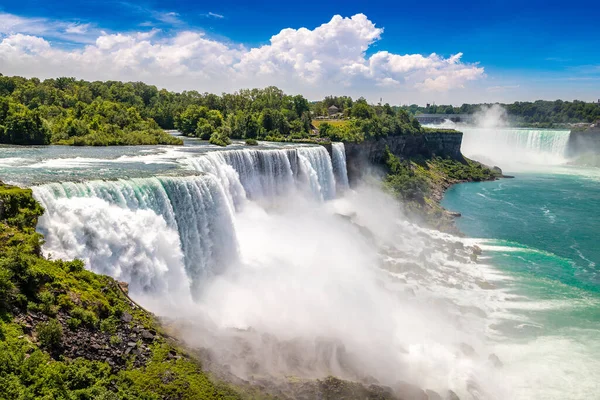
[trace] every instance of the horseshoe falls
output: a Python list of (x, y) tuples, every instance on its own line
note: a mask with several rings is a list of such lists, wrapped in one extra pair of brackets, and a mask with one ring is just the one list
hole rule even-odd
[(460, 126), (459, 130), (463, 131), (463, 137), (462, 152), (468, 157), (501, 166), (506, 169), (513, 170), (542, 165), (563, 165), (567, 160), (566, 153), (570, 130), (535, 129), (502, 127), (479, 128), (474, 127)]
[[(329, 375), (393, 387), (413, 386), (438, 393), (442, 398), (479, 399), (583, 399), (596, 392), (600, 355), (598, 343), (598, 281), (594, 271), (599, 261), (591, 232), (595, 223), (593, 205), (599, 181), (591, 171), (552, 165), (547, 181), (523, 171), (516, 179), (454, 186), (445, 198), (446, 206), (464, 213), (459, 226), (470, 238), (461, 238), (409, 224), (396, 202), (378, 188), (364, 184), (349, 189), (343, 144), (333, 144), (330, 155), (322, 146), (260, 144), (257, 148), (235, 144), (224, 150), (190, 141), (180, 148), (149, 146), (113, 148), (13, 147), (0, 151), (0, 175), (12, 183), (29, 186), (45, 209), (37, 230), (45, 236), (44, 253), (53, 258), (82, 258), (89, 269), (129, 283), (131, 297), (178, 328), (180, 338), (193, 347), (209, 349), (211, 362), (228, 366), (231, 373), (243, 379), (322, 378)], [(571, 193), (570, 201), (581, 201), (575, 209), (561, 206), (562, 193)], [(485, 250), (477, 264), (469, 257), (475, 243)], [(550, 197), (557, 173), (565, 179)], [(535, 187), (535, 194), (524, 200), (528, 185)], [(509, 145), (535, 147), (532, 140)], [(488, 155), (493, 154), (478, 145), (472, 148)], [(567, 221), (580, 221), (571, 230)]]

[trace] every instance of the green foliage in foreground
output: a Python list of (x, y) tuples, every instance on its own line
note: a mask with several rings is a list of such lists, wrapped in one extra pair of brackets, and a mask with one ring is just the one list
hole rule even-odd
[(452, 220), (439, 204), (444, 192), (451, 184), (459, 182), (492, 180), (498, 177), (498, 173), (479, 163), (468, 159), (460, 160), (449, 158), (435, 157), (427, 159), (419, 158), (407, 159), (401, 159), (386, 149), (385, 165), (388, 172), (384, 180), (384, 187), (396, 197), (403, 202), (405, 208), (413, 214), (421, 218), (424, 222), (433, 227), (442, 230), (452, 229)]
[[(156, 339), (152, 346), (152, 356), (146, 364), (136, 369), (130, 361), (123, 370), (115, 370), (106, 362), (88, 360), (83, 358), (69, 359), (61, 355), (61, 341), (67, 335), (79, 330), (91, 333), (99, 330), (110, 332), (114, 330), (124, 312), (132, 314), (134, 323), (160, 332), (160, 328), (149, 314), (139, 309), (133, 309), (112, 278), (95, 274), (84, 269), (81, 261), (47, 260), (39, 255), (42, 236), (35, 232), (35, 225), (43, 210), (33, 198), (30, 190), (0, 184), (0, 270), (0, 399), (167, 399), (236, 399), (240, 396), (231, 388), (213, 383), (197, 363), (185, 357), (170, 357), (176, 350), (161, 337)], [(31, 330), (26, 329), (24, 318), (33, 315), (43, 319)], [(70, 321), (65, 328), (58, 322), (57, 313)], [(111, 338), (108, 346), (118, 344)]]

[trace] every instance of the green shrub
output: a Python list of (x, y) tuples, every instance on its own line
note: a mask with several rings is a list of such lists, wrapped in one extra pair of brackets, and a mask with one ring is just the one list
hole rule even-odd
[(228, 136), (223, 133), (219, 131), (215, 132), (210, 136), (209, 143), (220, 146), (224, 147), (230, 144), (231, 144), (231, 140)]
[(112, 335), (109, 340), (111, 345), (115, 346), (121, 343), (122, 341), (119, 336), (115, 335)]
[(38, 336), (38, 339), (43, 347), (51, 349), (54, 349), (60, 346), (62, 339), (63, 332), (62, 331), (62, 327), (59, 322), (55, 319), (51, 319), (50, 321), (46, 322), (39, 323), (36, 327), (36, 331)]
[(48, 291), (42, 291), (38, 297), (41, 303), (40, 307), (40, 311), (49, 316), (54, 316), (57, 311), (55, 305), (55, 295)]
[(118, 321), (114, 318), (105, 318), (107, 319), (103, 319), (100, 323), (100, 330), (107, 333), (113, 334), (117, 331)]
[(85, 325), (89, 327), (96, 327), (98, 320), (94, 312), (84, 309), (81, 307), (75, 307), (71, 312), (72, 318), (78, 319)]
[(12, 281), (12, 273), (8, 270), (4, 268), (0, 268), (0, 308), (4, 308), (8, 306), (13, 295), (15, 287)]
[(245, 144), (250, 146), (254, 146), (258, 145), (258, 141), (257, 140), (252, 138), (248, 138), (247, 140), (246, 138)]
[(68, 326), (70, 330), (74, 331), (78, 329), (82, 323), (80, 319), (76, 318), (69, 318), (67, 321), (67, 326)]

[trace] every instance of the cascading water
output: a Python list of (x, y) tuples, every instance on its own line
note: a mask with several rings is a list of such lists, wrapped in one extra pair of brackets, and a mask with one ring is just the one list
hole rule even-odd
[(343, 143), (332, 143), (332, 163), (337, 185), (339, 189), (344, 190), (348, 188), (349, 186), (346, 161), (345, 148)]
[(308, 186), (316, 198), (322, 200), (332, 199), (335, 195), (335, 178), (333, 174), (333, 168), (327, 152), (322, 146), (284, 149), (260, 150), (235, 150), (210, 153), (203, 157), (189, 158), (182, 160), (193, 169), (213, 175), (220, 180), (234, 205), (238, 209), (246, 198), (257, 201), (272, 199), (288, 194), (295, 188), (303, 189)]
[(192, 288), (197, 288), (201, 282), (237, 260), (237, 241), (233, 224), (232, 209), (220, 184), (212, 176), (208, 176), (148, 178), (126, 180), (55, 183), (34, 187), (34, 194), (46, 210), (38, 225), (39, 231), (45, 235), (47, 241), (44, 248), (55, 257), (71, 259), (81, 257), (92, 270), (129, 282), (134, 292), (163, 292), (176, 293), (181, 290), (188, 294), (193, 294), (186, 282), (190, 281)]
[[(133, 291), (141, 293), (183, 291), (192, 297), (196, 296), (203, 281), (219, 273), (237, 261), (238, 246), (234, 224), (234, 212), (241, 209), (245, 202), (272, 200), (292, 194), (292, 189), (302, 193), (307, 192), (317, 200), (330, 199), (335, 196), (335, 180), (329, 155), (322, 146), (283, 149), (217, 151), (197, 156), (186, 157), (178, 161), (204, 175), (187, 177), (164, 177), (94, 181), (52, 183), (34, 187), (34, 194), (47, 211), (40, 220), (38, 228), (47, 238), (45, 249), (55, 257), (70, 259), (81, 257), (92, 270), (129, 282)], [(153, 228), (149, 235), (143, 234), (145, 225)]]
[(468, 157), (485, 160), (492, 160), (498, 165), (507, 165), (512, 166), (516, 164), (551, 165), (563, 164), (566, 160), (566, 150), (570, 132), (566, 130), (550, 130), (502, 127), (486, 128), (477, 128), (461, 126), (456, 127), (464, 133), (461, 151)]
[[(11, 176), (33, 180), (55, 176), (57, 168), (66, 173), (75, 168), (77, 182), (47, 183), (33, 188), (36, 196), (47, 210), (37, 226), (46, 237), (44, 251), (54, 258), (82, 258), (90, 269), (129, 282), (131, 296), (159, 315), (174, 317), (183, 340), (211, 350), (211, 360), (231, 366), (231, 372), (247, 380), (259, 375), (276, 382), (290, 375), (317, 379), (330, 374), (366, 382), (379, 382), (402, 392), (406, 382), (450, 396), (449, 388), (465, 399), (503, 399), (537, 391), (536, 386), (520, 391), (522, 371), (510, 365), (516, 347), (496, 340), (506, 334), (501, 327), (527, 317), (515, 314), (511, 307), (523, 307), (524, 298), (510, 294), (511, 280), (488, 265), (469, 263), (466, 240), (418, 228), (404, 221), (395, 202), (374, 189), (362, 186), (330, 201), (347, 181), (342, 146), (334, 145), (331, 160), (323, 147), (291, 147), (213, 151), (187, 146), (175, 152), (127, 154), (128, 165), (118, 158), (88, 154), (90, 162), (72, 159), (66, 154), (32, 162), (9, 160)], [(167, 167), (173, 176), (93, 181), (99, 170), (112, 178), (127, 170), (134, 176), (150, 176)], [(505, 362), (505, 370), (494, 366), (498, 357)], [(507, 374), (513, 386), (502, 385)]]

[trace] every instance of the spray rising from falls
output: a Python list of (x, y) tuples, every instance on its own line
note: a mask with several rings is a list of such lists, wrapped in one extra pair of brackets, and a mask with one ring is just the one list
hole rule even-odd
[(491, 160), (498, 165), (505, 165), (512, 166), (520, 164), (545, 165), (558, 165), (566, 162), (566, 153), (569, 131), (501, 127), (485, 128), (458, 127), (464, 133), (461, 151), (467, 156), (484, 161)]
[(567, 162), (567, 148), (570, 132), (565, 130), (518, 128), (511, 127), (508, 115), (505, 109), (497, 104), (490, 107), (484, 107), (474, 115), (475, 125), (465, 125), (447, 120), (437, 127), (456, 129), (463, 133), (461, 152), (468, 157), (490, 165), (495, 165), (513, 170), (527, 169), (538, 166), (560, 165)]
[(332, 166), (325, 148), (320, 147), (308, 147), (299, 149), (257, 150), (243, 150), (212, 152), (204, 156), (184, 159), (182, 162), (205, 174), (200, 176), (144, 178), (124, 180), (51, 183), (33, 188), (35, 195), (47, 211), (40, 220), (38, 228), (46, 237), (45, 249), (55, 257), (70, 259), (81, 258), (95, 271), (129, 282), (134, 292), (185, 293), (192, 298), (202, 283), (238, 260), (238, 246), (234, 224), (234, 209), (240, 209), (250, 200), (272, 200), (300, 191), (320, 201), (335, 197), (335, 183)]
[(403, 222), (396, 203), (372, 187), (345, 192), (345, 197), (336, 199), (336, 186), (346, 186), (343, 147), (335, 145), (331, 159), (324, 147), (311, 147), (217, 151), (200, 156), (192, 155), (177, 161), (202, 175), (68, 183), (52, 183), (33, 188), (46, 210), (38, 225), (47, 240), (43, 250), (56, 258), (83, 258), (90, 269), (130, 282), (131, 294), (158, 314), (181, 318), (187, 322), (180, 331), (188, 342), (212, 350), (211, 358), (230, 366), (233, 373), (241, 377), (266, 376), (276, 380), (291, 375), (313, 378), (334, 374), (341, 377), (403, 388), (406, 382), (444, 394), (450, 389), (465, 398), (509, 398), (488, 358), (493, 350), (485, 337), (503, 294), (494, 290), (494, 280), (502, 280), (485, 266), (469, 264), (467, 251), (457, 238), (434, 234)]

